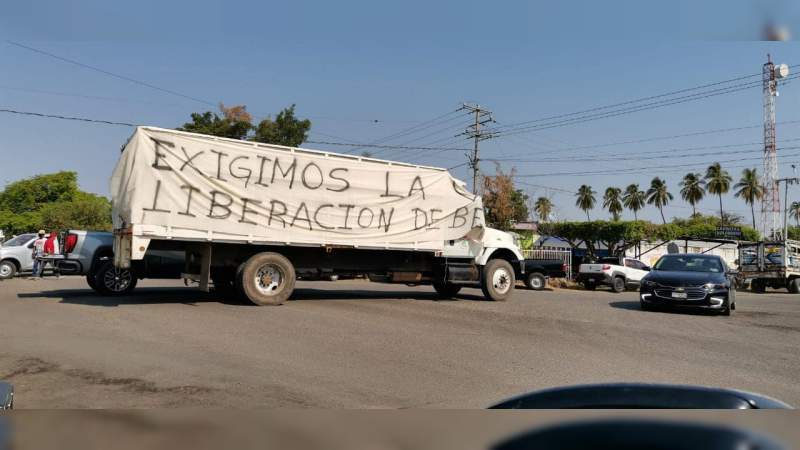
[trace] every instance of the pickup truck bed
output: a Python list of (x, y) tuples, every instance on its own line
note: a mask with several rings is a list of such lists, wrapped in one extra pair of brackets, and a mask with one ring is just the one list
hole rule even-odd
[(537, 290), (545, 289), (548, 278), (562, 278), (566, 277), (567, 266), (561, 259), (544, 259), (540, 260), (526, 259), (524, 262), (524, 274), (518, 272), (516, 275), (517, 279), (524, 281), (526, 286), (530, 289)]

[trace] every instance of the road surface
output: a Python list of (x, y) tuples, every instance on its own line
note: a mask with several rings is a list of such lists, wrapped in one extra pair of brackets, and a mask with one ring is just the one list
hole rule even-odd
[(228, 302), (173, 281), (143, 281), (133, 296), (118, 298), (96, 296), (80, 277), (42, 280), (17, 279), (0, 282), (0, 379), (15, 384), (17, 408), (237, 407), (242, 408), (300, 407), (346, 408), (481, 408), (522, 392), (568, 384), (627, 381), (682, 383), (739, 388), (759, 392), (800, 407), (800, 357), (800, 296), (777, 291), (762, 295), (740, 293), (734, 317), (639, 311), (636, 292), (559, 290), (534, 292), (520, 289), (505, 304), (483, 301), (479, 290), (465, 289), (458, 301), (436, 301), (431, 288), (385, 285), (359, 280), (331, 282), (299, 282), (294, 300), (280, 307), (255, 307)]

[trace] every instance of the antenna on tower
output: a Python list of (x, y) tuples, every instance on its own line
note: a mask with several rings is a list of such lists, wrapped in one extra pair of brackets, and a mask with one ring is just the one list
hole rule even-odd
[(780, 224), (780, 199), (778, 185), (779, 172), (778, 168), (776, 142), (776, 123), (775, 100), (778, 95), (777, 86), (778, 80), (789, 75), (789, 67), (785, 64), (775, 65), (768, 54), (768, 60), (762, 70), (764, 121), (763, 127), (764, 135), (764, 148), (762, 182), (764, 193), (761, 205), (761, 216), (762, 236), (776, 239), (782, 228)]

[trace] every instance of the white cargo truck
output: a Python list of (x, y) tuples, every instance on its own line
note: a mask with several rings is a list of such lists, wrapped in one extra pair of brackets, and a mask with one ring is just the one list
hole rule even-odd
[(149, 251), (185, 251), (184, 278), (198, 282), (201, 289), (208, 290), (211, 284), (218, 291), (241, 295), (258, 305), (279, 305), (291, 296), (297, 276), (366, 274), (372, 281), (412, 284), (431, 284), (442, 297), (454, 296), (463, 286), (479, 284), (486, 298), (501, 302), (513, 293), (516, 272), (524, 271), (522, 255), (510, 234), (485, 227), (482, 200), (465, 189), (465, 184), (453, 178), (445, 169), (325, 152), (242, 141), (150, 127), (138, 127), (123, 149), (111, 180), (114, 230), (114, 264), (120, 277), (140, 277), (136, 269)]

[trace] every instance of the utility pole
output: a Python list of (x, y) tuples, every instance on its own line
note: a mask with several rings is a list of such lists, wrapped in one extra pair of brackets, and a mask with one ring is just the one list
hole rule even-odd
[[(800, 178), (794, 177), (790, 177), (786, 178), (781, 178), (777, 180), (776, 179), (778, 186), (782, 181), (785, 185), (784, 204), (783, 233), (782, 240), (788, 239), (788, 212), (789, 208), (788, 191), (788, 186), (791, 184), (800, 184)], [(792, 164), (793, 171), (796, 171), (796, 166)]]
[(476, 104), (470, 104), (464, 103), (459, 110), (466, 110), (474, 115), (474, 123), (467, 127), (466, 131), (456, 136), (466, 136), (474, 141), (474, 147), (471, 155), (467, 154), (469, 165), (473, 173), (473, 195), (478, 193), (477, 189), (479, 169), (479, 142), (494, 137), (493, 133), (483, 130), (481, 126), (488, 123), (494, 122), (490, 111), (482, 108)]

